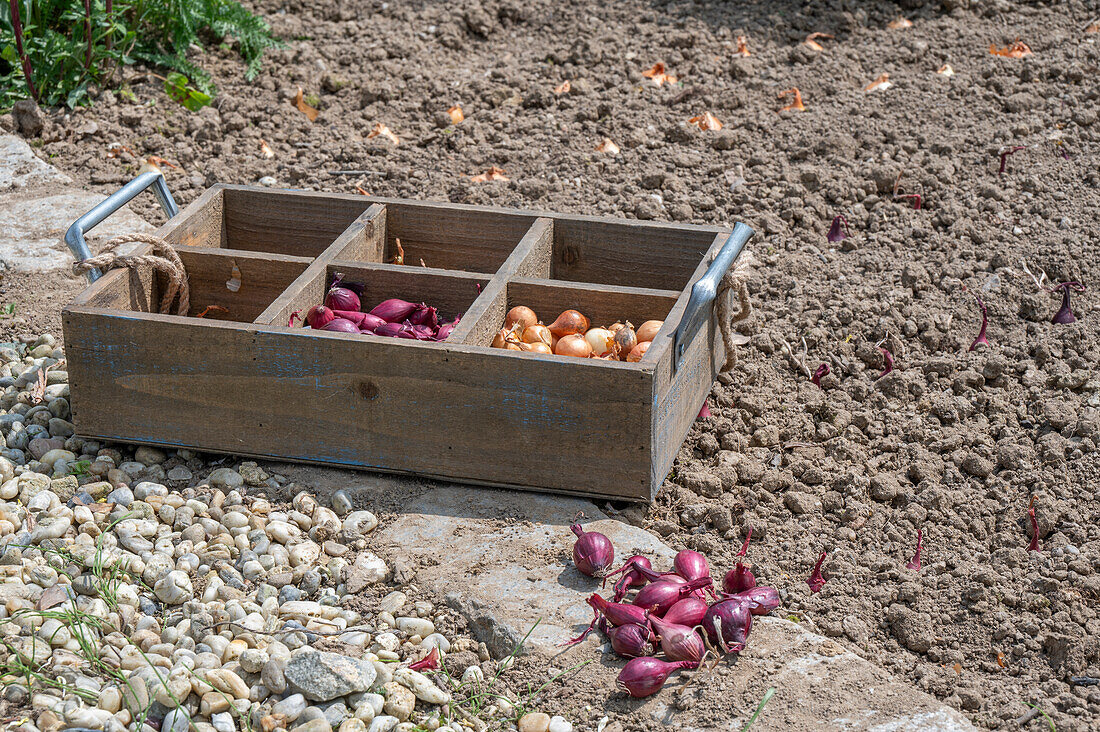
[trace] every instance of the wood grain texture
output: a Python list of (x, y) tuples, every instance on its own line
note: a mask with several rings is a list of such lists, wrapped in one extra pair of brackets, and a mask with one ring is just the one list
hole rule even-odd
[[(211, 305), (225, 308), (228, 312), (210, 310), (205, 317), (209, 319), (251, 322), (265, 310), (309, 265), (310, 259), (263, 253), (208, 249), (198, 250), (179, 248), (178, 253), (187, 271), (190, 288), (190, 315), (195, 316)], [(240, 287), (235, 293), (226, 284), (234, 277), (233, 266), (240, 271)], [(162, 279), (159, 287), (163, 288), (167, 284)]]
[(227, 248), (270, 252), (290, 255), (315, 257), (324, 252), (372, 203), (361, 196), (358, 204), (326, 196), (275, 196), (265, 190), (226, 186), (223, 190), (224, 202), (224, 217)]
[(359, 216), (353, 222), (336, 240), (335, 245), (326, 250), (325, 255), (335, 259), (366, 263), (382, 263), (386, 239), (386, 211), (384, 205), (374, 204)]
[(563, 218), (556, 221), (553, 267), (553, 278), (572, 281), (646, 288), (680, 290), (685, 286), (713, 239), (713, 231), (693, 227), (657, 226), (649, 223), (608, 220), (598, 221)]
[[(221, 321), (188, 321), (172, 316), (129, 314), (73, 306), (64, 312), (73, 413), (81, 434), (91, 437), (318, 462), (365, 469), (403, 472), (454, 480), (470, 480), (631, 500), (648, 500), (650, 489), (650, 414), (651, 374), (610, 364), (573, 364), (516, 353), (461, 346), (358, 337)], [(525, 456), (520, 466), (508, 453), (517, 450)]]
[(452, 334), (451, 341), (458, 343), (488, 346), (503, 322), (506, 312), (506, 285), (509, 279), (515, 276), (549, 276), (553, 231), (553, 220), (543, 217), (534, 220), (514, 250), (504, 262), (491, 282), (485, 287), (481, 296), (467, 312), (463, 320)]
[(174, 246), (217, 248), (224, 248), (228, 247), (224, 216), (224, 195), (222, 186), (214, 186), (204, 192), (184, 210), (170, 221), (172, 231), (164, 238)]

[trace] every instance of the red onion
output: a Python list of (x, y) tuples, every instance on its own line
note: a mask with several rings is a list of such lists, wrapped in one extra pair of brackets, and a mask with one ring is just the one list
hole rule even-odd
[(685, 661), (669, 663), (653, 657), (639, 657), (628, 661), (617, 678), (617, 685), (624, 689), (633, 697), (638, 698), (647, 697), (659, 691), (671, 673), (679, 669), (693, 669), (699, 666), (699, 662)]
[(356, 311), (334, 310), (333, 311), (335, 317), (345, 319), (355, 323), (360, 330), (372, 332), (380, 325), (386, 322), (385, 321), (373, 315)]
[(630, 623), (646, 623), (646, 609), (637, 605), (609, 602), (597, 594), (593, 594), (586, 600), (596, 611), (604, 616), (608, 622), (615, 626), (624, 625)]
[(1039, 540), (1039, 531), (1034, 504), (1034, 495), (1029, 503), (1028, 516), (1032, 531), (1031, 539), (1026, 551), (1040, 551)]
[(739, 652), (745, 648), (752, 625), (752, 617), (749, 607), (744, 603), (735, 599), (719, 601), (709, 608), (702, 624), (711, 642), (720, 647), (724, 653)]
[(325, 305), (333, 310), (338, 310), (358, 312), (361, 308), (361, 303), (357, 294), (351, 290), (343, 287), (335, 286), (328, 291), (325, 300)]
[(400, 323), (409, 317), (417, 307), (416, 304), (395, 298), (386, 300), (373, 308), (370, 313), (379, 317), (390, 323)]
[(577, 522), (570, 526), (571, 530), (578, 538), (573, 547), (573, 559), (577, 569), (586, 575), (594, 577), (602, 577), (614, 561), (614, 548), (610, 540), (600, 532), (585, 532)]
[(1063, 282), (1054, 286), (1051, 291), (1056, 292), (1061, 291), (1063, 296), (1062, 302), (1060, 308), (1052, 319), (1052, 323), (1059, 324), (1069, 324), (1076, 321), (1070, 302), (1070, 294), (1071, 290), (1079, 293), (1084, 292), (1086, 288), (1078, 282)]
[(671, 623), (692, 627), (701, 623), (708, 608), (707, 601), (692, 595), (679, 600), (662, 616), (664, 620)]
[(843, 215), (839, 214), (834, 217), (827, 235), (827, 241), (833, 243), (846, 239), (850, 234), (846, 219)]
[(415, 335), (411, 331), (409, 326), (397, 323), (385, 322), (375, 328), (373, 334), (386, 337), (394, 337), (410, 339), (414, 339)]
[(810, 588), (811, 593), (815, 593), (819, 592), (827, 581), (824, 577), (821, 570), (824, 561), (828, 552), (822, 552), (817, 561), (814, 568), (806, 581)]
[(724, 600), (734, 600), (746, 605), (752, 615), (766, 615), (780, 606), (780, 600), (778, 592), (774, 587), (758, 585), (750, 589), (733, 594), (722, 595)]
[(360, 332), (358, 327), (351, 321), (341, 318), (335, 318), (318, 329), (325, 331), (336, 332), (353, 333), (357, 334)]
[(978, 304), (982, 315), (982, 320), (979, 333), (970, 346), (968, 350), (972, 351), (976, 350), (979, 345), (990, 345), (987, 335), (988, 320), (987, 307), (980, 296), (975, 295)]
[(461, 316), (456, 316), (455, 320), (449, 323), (443, 324), (436, 333), (434, 340), (439, 341), (444, 341), (449, 337), (458, 324)]
[(706, 401), (704, 401), (696, 420), (702, 420), (713, 416)]
[(438, 312), (436, 308), (429, 306), (424, 303), (420, 303), (412, 313), (407, 318), (408, 322), (413, 325), (428, 325), (433, 331), (439, 327)]
[(885, 366), (884, 369), (878, 378), (882, 378), (894, 370), (894, 364), (895, 360), (893, 354), (885, 348), (880, 347), (880, 351), (882, 352)]
[[(740, 592), (756, 587), (756, 579), (752, 572), (739, 560), (736, 566), (726, 574), (723, 580), (723, 588), (725, 592), (731, 594)], [(746, 555), (751, 538), (752, 530), (750, 526), (742, 547), (736, 556), (741, 557)]]
[(323, 305), (317, 305), (310, 308), (307, 312), (305, 320), (311, 328), (318, 329), (322, 328), (334, 319), (335, 315), (331, 309)]
[(685, 549), (678, 552), (673, 560), (674, 571), (680, 576), (689, 581), (705, 578), (709, 578), (709, 569), (705, 555), (689, 549)]
[(614, 584), (614, 599), (617, 603), (622, 600), (631, 586), (644, 586), (648, 580), (639, 572), (635, 570), (635, 565), (651, 570), (651, 564), (649, 559), (641, 555), (634, 555), (626, 560), (623, 566), (617, 570), (610, 572), (605, 576), (603, 585), (606, 585), (607, 578), (621, 573), (624, 575)]
[(608, 629), (607, 633), (613, 649), (618, 655), (628, 658), (647, 656), (654, 652), (652, 632), (648, 626), (636, 623), (630, 623)]
[(659, 617), (650, 616), (649, 621), (655, 630), (660, 641), (661, 648), (667, 658), (674, 661), (687, 661), (700, 662), (706, 652), (706, 648), (700, 636), (690, 627), (669, 622)]
[(820, 387), (820, 379), (829, 374), (831, 369), (828, 363), (821, 363), (817, 368), (811, 378), (811, 383)]
[(677, 577), (681, 582), (672, 581), (665, 579), (647, 585), (640, 590), (633, 600), (634, 605), (653, 610), (657, 615), (662, 615), (674, 604), (681, 599), (680, 590), (688, 585), (681, 578)]
[(439, 668), (439, 653), (437, 647), (433, 647), (428, 655), (419, 661), (409, 665), (408, 668), (415, 671), (428, 670), (434, 670)]

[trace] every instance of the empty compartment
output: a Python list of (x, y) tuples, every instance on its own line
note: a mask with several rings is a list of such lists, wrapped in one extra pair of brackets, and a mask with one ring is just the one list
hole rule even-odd
[(178, 247), (193, 247), (264, 252), (312, 258), (319, 256), (362, 214), (372, 205), (368, 200), (329, 197), (317, 194), (226, 186), (220, 186), (211, 189), (184, 212), (166, 240)]
[(714, 243), (715, 237), (725, 231), (719, 227), (680, 226), (672, 224), (649, 222), (612, 221), (587, 217), (555, 219), (550, 278), (560, 280), (673, 291), (684, 290), (700, 262)]
[(524, 306), (533, 310), (539, 322), (549, 326), (566, 310), (576, 310), (587, 318), (589, 328), (608, 328), (616, 323), (629, 323), (636, 329), (648, 321), (662, 321), (675, 305), (677, 293), (664, 293), (657, 291), (646, 291), (633, 288), (599, 287), (534, 279), (518, 278), (507, 283), (505, 294), (498, 308), (486, 314), (486, 327), (481, 329), (482, 336), (478, 345), (488, 345), (504, 326), (507, 312), (516, 306)]
[[(422, 264), (429, 268), (491, 274), (496, 272), (512, 253), (535, 221), (536, 216), (474, 208), (458, 208), (445, 204), (402, 202), (386, 202), (384, 247), (380, 258), (383, 263), (394, 263), (400, 254), (397, 245), (399, 239), (404, 265), (418, 267)], [(352, 253), (337, 255), (337, 259), (353, 259), (359, 261), (373, 261), (373, 251), (367, 248), (369, 260)]]
[[(188, 275), (189, 295), (188, 317), (251, 322), (282, 294), (285, 289), (306, 269), (309, 260), (303, 258), (237, 253), (218, 254), (180, 249), (179, 254)], [(157, 313), (168, 284), (167, 278), (159, 272), (154, 276), (148, 268), (137, 270), (114, 270), (107, 273), (89, 288), (86, 300), (78, 304), (117, 310)], [(174, 303), (170, 315), (177, 315)]]
[[(447, 272), (428, 271), (423, 268), (381, 264), (364, 265), (342, 262), (328, 265), (324, 272), (317, 272), (294, 293), (288, 297), (282, 307), (272, 308), (270, 318), (273, 324), (301, 327), (311, 308), (326, 303), (326, 295), (333, 286), (337, 285), (355, 292), (359, 303), (358, 313), (369, 313), (385, 301), (397, 299), (419, 306), (424, 304), (436, 310), (435, 317), (418, 309), (424, 320), (408, 315), (395, 322), (396, 326), (404, 325), (402, 339), (417, 340), (413, 335), (419, 335), (421, 340), (448, 340), (447, 336), (438, 332), (430, 334), (409, 329), (409, 325), (426, 325), (434, 330), (463, 316), (475, 302), (489, 281), (488, 277)], [(291, 323), (293, 313), (299, 314)], [(358, 316), (347, 316), (355, 321)]]

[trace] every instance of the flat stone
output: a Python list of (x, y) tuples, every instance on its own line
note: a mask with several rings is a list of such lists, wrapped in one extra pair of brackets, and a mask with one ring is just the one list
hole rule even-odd
[[(584, 528), (606, 534), (616, 547), (616, 567), (631, 554), (649, 555), (655, 568), (670, 567), (675, 552), (647, 531), (609, 518), (589, 500), (431, 483), (425, 492), (409, 502), (393, 522), (377, 530), (390, 562), (403, 561), (417, 567), (417, 582), (438, 594), (465, 616), (472, 631), (497, 658), (508, 654), (538, 620), (524, 650), (554, 657), (555, 667), (566, 667), (598, 656), (601, 640), (595, 633), (585, 642), (564, 651), (556, 644), (579, 633), (591, 620), (591, 609), (583, 600), (599, 588), (599, 581), (580, 574), (568, 559), (575, 536), (567, 528), (579, 510), (585, 512)], [(843, 640), (826, 638), (780, 617), (757, 617), (747, 651), (727, 667), (730, 686), (741, 689), (764, 678), (777, 690), (764, 711), (765, 719), (782, 720), (785, 729), (813, 729), (827, 732), (887, 730), (967, 732), (975, 729), (962, 714), (852, 652)], [(313, 486), (319, 501), (339, 488), (358, 496), (360, 491), (384, 491), (387, 479), (330, 469), (281, 465), (273, 468), (292, 481)], [(648, 701), (653, 717), (667, 724), (671, 718), (679, 728), (709, 729), (714, 720), (674, 708), (675, 692), (670, 688)], [(603, 687), (612, 688), (621, 664), (605, 657)], [(724, 722), (732, 730), (744, 727), (752, 708), (742, 717)]]
[[(73, 262), (73, 256), (64, 240), (65, 231), (78, 218), (103, 200), (105, 196), (99, 192), (65, 191), (39, 198), (10, 201), (0, 198), (0, 259), (16, 271), (26, 272), (69, 271)], [(93, 252), (97, 251), (98, 245), (115, 236), (127, 233), (145, 233), (153, 231), (154, 227), (124, 207), (97, 227), (86, 237)], [(119, 253), (126, 254), (143, 245), (138, 242), (120, 246)]]
[(316, 701), (328, 701), (351, 693), (368, 691), (375, 680), (376, 672), (372, 664), (366, 661), (334, 653), (316, 651), (309, 649), (292, 655), (284, 671), (285, 677), (291, 688), (302, 693), (306, 698)]
[(27, 142), (12, 134), (0, 134), (0, 193), (16, 190), (42, 186), (67, 186), (73, 183), (72, 179), (36, 156)]

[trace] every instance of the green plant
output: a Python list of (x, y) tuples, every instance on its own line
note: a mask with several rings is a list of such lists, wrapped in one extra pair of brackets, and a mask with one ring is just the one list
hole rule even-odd
[(71, 107), (87, 103), (90, 84), (105, 86), (119, 83), (118, 69), (141, 62), (171, 72), (165, 86), (180, 90), (172, 97), (191, 110), (207, 104), (214, 90), (210, 75), (187, 55), (191, 46), (203, 47), (204, 39), (220, 43), (232, 38), (242, 59), (247, 63), (246, 79), (257, 76), (265, 50), (281, 45), (263, 19), (251, 13), (235, 0), (10, 0), (0, 5), (0, 110), (8, 109), (20, 98), (30, 97), (47, 106), (65, 105)]
[(763, 710), (764, 707), (776, 692), (775, 687), (770, 687), (766, 692), (752, 715), (741, 730), (741, 732), (747, 732), (752, 725), (757, 719)]

